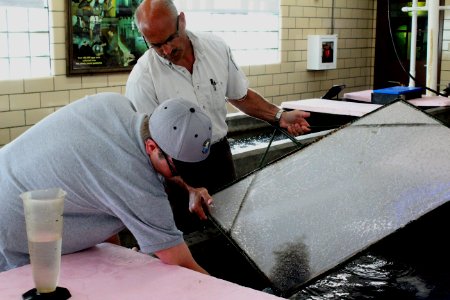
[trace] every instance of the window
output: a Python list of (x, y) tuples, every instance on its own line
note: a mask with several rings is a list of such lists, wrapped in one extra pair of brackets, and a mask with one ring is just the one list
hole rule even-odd
[(179, 11), (183, 11), (186, 15), (187, 21), (187, 28), (192, 31), (196, 31), (211, 32), (223, 38), (231, 48), (235, 59), (241, 65), (269, 64), (280, 62), (279, 46), (280, 42), (279, 25), (279, 0), (250, 0), (204, 1), (174, 0)]
[(14, 1), (0, 0), (0, 80), (47, 76), (51, 75), (50, 58), (49, 21), (48, 8), (43, 6), (43, 1), (36, 1), (32, 0), (24, 1)]

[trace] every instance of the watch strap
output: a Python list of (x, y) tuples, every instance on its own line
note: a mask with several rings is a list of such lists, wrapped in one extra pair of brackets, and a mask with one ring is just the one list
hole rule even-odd
[(281, 116), (284, 111), (283, 109), (279, 109), (275, 115), (274, 118), (274, 124), (275, 122), (278, 126), (281, 118)]

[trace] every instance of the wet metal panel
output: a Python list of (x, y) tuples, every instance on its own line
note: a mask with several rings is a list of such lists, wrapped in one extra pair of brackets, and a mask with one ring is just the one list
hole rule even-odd
[(400, 101), (381, 108), (293, 154), (256, 172), (214, 195), (215, 206), (212, 210), (212, 217), (270, 281), (274, 287), (287, 296), (310, 280), (342, 263), (369, 246), (444, 203), (450, 199), (450, 129), (411, 105)]

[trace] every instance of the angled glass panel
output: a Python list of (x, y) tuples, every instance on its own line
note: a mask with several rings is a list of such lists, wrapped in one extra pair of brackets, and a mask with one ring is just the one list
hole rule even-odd
[(240, 209), (240, 207), (243, 202), (243, 200), (246, 196), (247, 192), (254, 179), (255, 175), (250, 175), (241, 180), (234, 184), (232, 189), (228, 189), (226, 194), (222, 194), (223, 199), (220, 203), (220, 209), (214, 210), (214, 216), (215, 220), (219, 222), (220, 225), (224, 230), (229, 231), (235, 221)]
[(237, 183), (215, 194), (215, 206), (212, 211), (212, 217), (221, 225), (236, 244), (282, 295), (290, 295), (312, 279), (330, 270), (380, 240), (450, 200), (450, 129), (425, 113), (406, 103), (399, 101), (383, 107), (352, 123), (347, 126), (333, 132), (320, 140), (256, 172)]

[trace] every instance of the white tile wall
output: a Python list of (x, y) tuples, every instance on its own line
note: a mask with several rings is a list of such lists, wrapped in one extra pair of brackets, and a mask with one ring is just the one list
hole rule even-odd
[[(374, 19), (376, 15), (376, 0), (335, 0), (335, 16), (334, 29), (339, 38), (339, 46), (338, 69), (327, 71), (306, 71), (307, 34), (331, 34), (332, 0), (280, 0), (280, 10), (281, 38), (281, 64), (243, 67), (243, 71), (248, 75), (250, 86), (274, 103), (279, 104), (284, 101), (302, 99), (321, 96), (333, 83), (346, 83), (348, 91), (371, 88), (374, 48)], [(51, 13), (51, 53), (52, 77), (29, 80), (0, 81), (0, 146), (7, 143), (22, 133), (30, 126), (62, 106), (88, 95), (104, 91), (124, 93), (128, 73), (116, 73), (100, 75), (92, 75), (66, 76), (66, 24), (67, 20), (65, 2), (60, 0), (48, 0)], [(235, 111), (234, 107), (228, 106), (230, 112)], [(446, 72), (450, 73), (450, 67), (446, 68)]]

